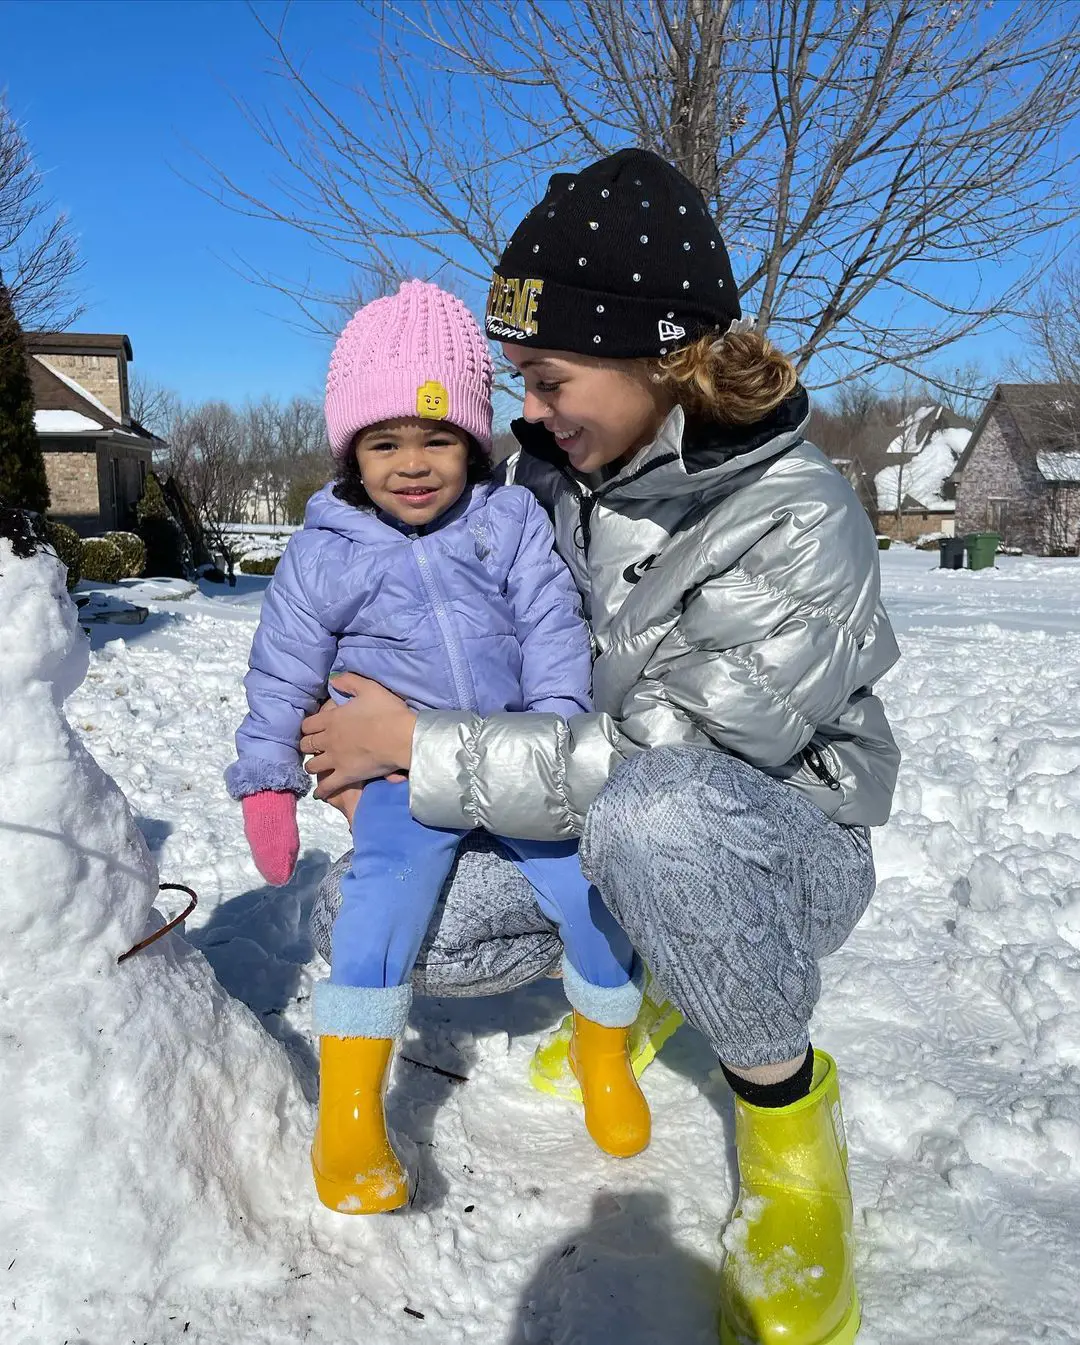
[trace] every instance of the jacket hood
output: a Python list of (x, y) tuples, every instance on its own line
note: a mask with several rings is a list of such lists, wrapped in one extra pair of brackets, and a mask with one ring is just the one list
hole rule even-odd
[(468, 486), (455, 504), (432, 523), (422, 528), (416, 529), (386, 513), (372, 508), (358, 508), (338, 498), (334, 493), (334, 483), (328, 483), (309, 499), (305, 509), (304, 529), (320, 529), (335, 532), (352, 540), (369, 543), (387, 539), (388, 531), (408, 535), (435, 531), (483, 504), (491, 490), (490, 483), (482, 482)]
[[(706, 492), (738, 472), (781, 455), (803, 439), (809, 416), (809, 397), (801, 384), (762, 421), (750, 426), (724, 426), (714, 422), (690, 421), (678, 405), (666, 417), (655, 439), (643, 448), (599, 489), (605, 497), (644, 498)], [(524, 452), (554, 466), (568, 475), (576, 476), (549, 430), (521, 419), (512, 423), (512, 429)]]

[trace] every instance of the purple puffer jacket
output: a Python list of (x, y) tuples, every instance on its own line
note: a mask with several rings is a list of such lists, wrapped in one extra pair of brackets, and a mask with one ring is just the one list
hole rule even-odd
[(567, 716), (590, 709), (591, 648), (577, 590), (566, 566), (555, 552), (553, 528), (534, 495), (524, 487), (483, 484), (468, 487), (459, 501), (427, 530), (417, 531), (380, 513), (347, 505), (326, 486), (307, 503), (304, 529), (291, 539), (266, 593), (245, 679), (249, 710), (236, 735), (238, 760), (225, 772), (228, 791), (236, 799), (267, 789), (305, 794), (311, 782), (298, 753), (302, 719), (327, 697), (327, 677), (346, 670), (373, 678), (403, 697), (415, 709), (463, 709), (485, 716), (500, 711), (545, 711)]

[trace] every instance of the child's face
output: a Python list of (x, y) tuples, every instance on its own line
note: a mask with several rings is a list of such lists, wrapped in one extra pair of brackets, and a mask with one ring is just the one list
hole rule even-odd
[(353, 447), (364, 486), (374, 505), (407, 524), (421, 526), (431, 522), (448, 509), (460, 498), (467, 484), (468, 438), (463, 432), (445, 423), (434, 424), (428, 418), (401, 418), (367, 427), (355, 437)]
[(520, 372), (525, 380), (524, 418), (543, 425), (554, 434), (556, 442), (576, 470), (585, 474), (627, 458), (654, 438), (674, 402), (649, 376), (640, 362), (629, 360), (604, 360), (582, 355), (502, 344), (504, 353)]

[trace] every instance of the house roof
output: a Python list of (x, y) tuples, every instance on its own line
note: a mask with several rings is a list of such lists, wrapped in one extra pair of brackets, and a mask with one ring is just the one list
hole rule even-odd
[(156, 438), (135, 421), (126, 427), (92, 394), (68, 376), (52, 368), (42, 354), (33, 354), (27, 361), (34, 396), (35, 427), (40, 435), (97, 435), (114, 434), (140, 442), (149, 448)]
[(25, 332), (24, 336), (26, 347), (31, 353), (96, 353), (104, 351), (122, 352), (129, 363), (134, 359), (129, 336), (122, 334), (70, 332)]
[(1057, 383), (1032, 383), (1028, 384), (999, 384), (988, 401), (967, 446), (948, 481), (958, 483), (969, 459), (994, 409), (1003, 404), (1011, 414), (1024, 444), (1033, 460), (1041, 453), (1068, 450), (1080, 442), (1080, 385)]
[(1036, 456), (1036, 462), (1039, 472), (1047, 482), (1058, 484), (1080, 484), (1080, 447), (1072, 451), (1053, 451), (1039, 452)]

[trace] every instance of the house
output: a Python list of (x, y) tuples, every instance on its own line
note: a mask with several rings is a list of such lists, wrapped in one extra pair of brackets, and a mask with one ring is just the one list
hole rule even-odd
[(970, 425), (943, 406), (925, 406), (905, 417), (885, 451), (886, 465), (874, 475), (877, 506), (877, 525), (879, 533), (897, 540), (912, 541), (929, 534), (954, 536), (956, 503), (945, 494), (945, 485), (965, 450), (972, 433)]
[(161, 442), (131, 418), (127, 367), (132, 358), (132, 348), (127, 335), (111, 334), (29, 332), (24, 334), (35, 407), (35, 426), (43, 452), (51, 499), (50, 516), (69, 524), (84, 536), (133, 527), (134, 511), (152, 464), (152, 449)]
[(1000, 534), (1003, 544), (1042, 556), (1080, 554), (1080, 386), (1065, 384), (1000, 384), (995, 389), (946, 487), (956, 501), (957, 533), (992, 531)]

